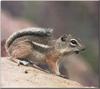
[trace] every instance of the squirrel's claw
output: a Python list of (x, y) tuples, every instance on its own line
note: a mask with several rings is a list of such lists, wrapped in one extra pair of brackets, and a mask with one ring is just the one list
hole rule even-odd
[(63, 78), (67, 78), (68, 80), (68, 77), (64, 75), (60, 74), (62, 75), (57, 75)]

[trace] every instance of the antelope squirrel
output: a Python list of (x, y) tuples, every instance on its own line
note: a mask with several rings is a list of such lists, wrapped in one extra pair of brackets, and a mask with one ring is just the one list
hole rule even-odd
[(53, 29), (36, 28), (26, 28), (14, 33), (7, 39), (6, 44), (5, 46), (7, 51), (10, 57), (11, 56), (13, 58), (17, 59), (21, 61), (23, 60), (27, 60), (36, 65), (41, 64), (46, 64), (48, 65), (51, 72), (52, 73), (58, 75), (60, 75), (59, 69), (59, 65), (62, 60), (62, 57), (68, 55), (70, 55), (74, 53), (78, 53), (84, 49), (84, 47), (81, 43), (81, 42), (77, 40), (70, 35), (64, 34), (64, 35), (59, 37), (58, 39), (54, 40), (52, 35), (53, 31)]

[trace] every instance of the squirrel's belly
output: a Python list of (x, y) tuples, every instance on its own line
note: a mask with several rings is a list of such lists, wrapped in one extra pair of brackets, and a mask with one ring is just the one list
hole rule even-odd
[(38, 63), (45, 63), (45, 55), (44, 54), (37, 51), (33, 51), (32, 55), (30, 57), (31, 61)]

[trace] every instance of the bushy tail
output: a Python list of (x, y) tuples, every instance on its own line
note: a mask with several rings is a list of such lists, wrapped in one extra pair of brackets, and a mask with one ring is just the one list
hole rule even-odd
[(47, 36), (47, 37), (52, 35), (53, 29), (46, 28), (48, 29), (42, 28), (37, 28), (39, 27), (35, 28), (32, 27), (30, 28), (23, 29), (19, 31), (14, 33), (6, 40), (6, 44), (5, 45), (6, 49), (8, 49), (10, 45), (11, 45), (14, 40), (18, 38), (26, 35), (30, 35), (43, 36)]

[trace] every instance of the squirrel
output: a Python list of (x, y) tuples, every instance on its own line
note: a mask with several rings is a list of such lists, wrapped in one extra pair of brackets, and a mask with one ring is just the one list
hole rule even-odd
[[(27, 64), (28, 61), (29, 62), (36, 65), (43, 64), (47, 64), (49, 68), (50, 72), (56, 75), (61, 75), (61, 73), (59, 71), (59, 65), (61, 62), (63, 57), (66, 56), (70, 55), (74, 53), (78, 54), (79, 52), (84, 50), (85, 47), (81, 44), (81, 41), (76, 40), (73, 36), (69, 34), (70, 35), (65, 34), (54, 40), (52, 33), (53, 33), (53, 29), (47, 28), (48, 29), (44, 28), (40, 28), (36, 27), (37, 28), (31, 27), (30, 28), (26, 28), (12, 34), (6, 41), (6, 42), (5, 46), (8, 53), (10, 57), (14, 59), (14, 60), (16, 59), (21, 61), (19, 62), (23, 61), (23, 62), (21, 63), (26, 64)], [(25, 63), (23, 60), (27, 61)]]

